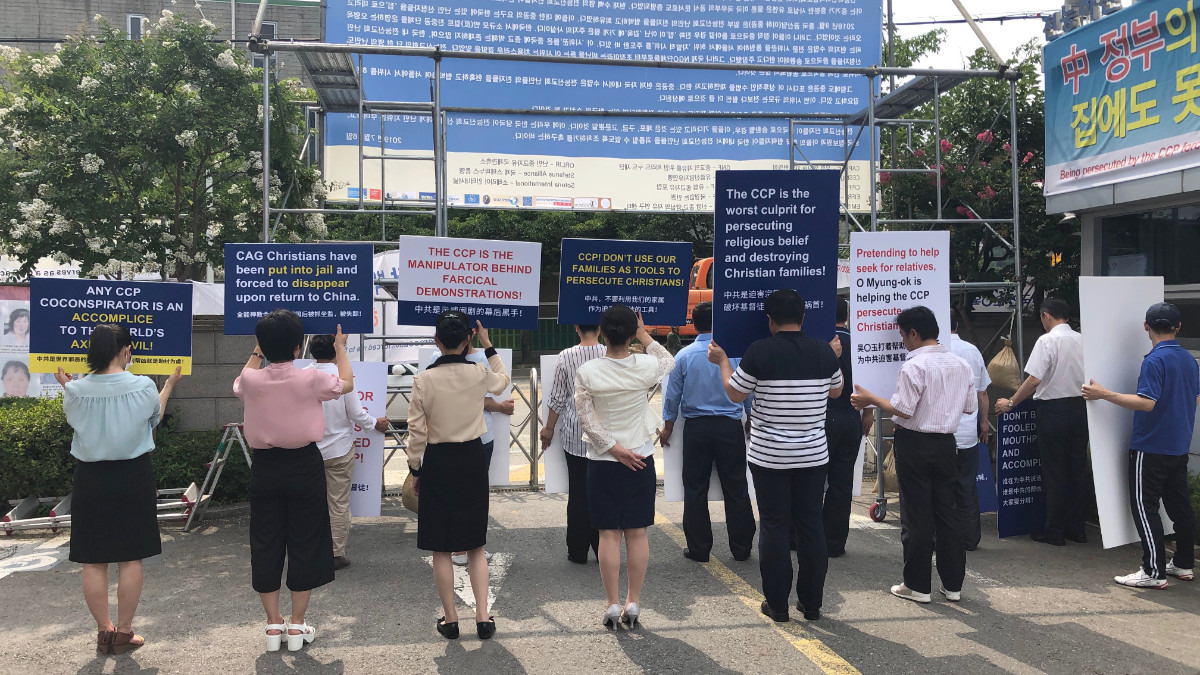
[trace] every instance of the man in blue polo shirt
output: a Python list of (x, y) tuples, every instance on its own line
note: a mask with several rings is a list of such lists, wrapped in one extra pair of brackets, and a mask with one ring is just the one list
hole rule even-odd
[[(1113, 578), (1119, 585), (1166, 589), (1168, 574), (1184, 581), (1193, 579), (1195, 531), (1196, 525), (1190, 502), (1187, 480), (1188, 451), (1193, 433), (1197, 406), (1200, 402), (1200, 370), (1195, 359), (1175, 339), (1181, 325), (1181, 311), (1171, 303), (1158, 303), (1147, 309), (1145, 327), (1153, 346), (1142, 365), (1136, 395), (1113, 393), (1092, 380), (1081, 389), (1086, 400), (1105, 400), (1135, 411), (1129, 469), (1129, 482), (1131, 509), (1143, 548), (1143, 566), (1132, 574)], [(1177, 550), (1172, 561), (1166, 562), (1163, 527), (1159, 514), (1159, 500), (1174, 524)]]

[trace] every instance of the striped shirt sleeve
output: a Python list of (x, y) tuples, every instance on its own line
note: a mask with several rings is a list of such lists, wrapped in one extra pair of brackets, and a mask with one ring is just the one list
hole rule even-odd
[(916, 367), (903, 367), (900, 371), (895, 392), (890, 401), (893, 407), (903, 415), (911, 417), (916, 411), (917, 406), (923, 394), (922, 371)]
[(550, 408), (561, 415), (567, 406), (567, 400), (571, 393), (571, 376), (577, 368), (571, 361), (578, 350), (569, 347), (561, 352), (555, 368), (548, 404)]

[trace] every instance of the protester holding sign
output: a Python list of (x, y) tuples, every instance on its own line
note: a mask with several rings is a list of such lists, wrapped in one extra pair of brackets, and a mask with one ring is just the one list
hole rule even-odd
[(788, 600), (791, 590), (791, 539), (795, 532), (798, 568), (796, 587), (799, 609), (807, 620), (819, 620), (828, 561), (822, 515), (822, 502), (829, 458), (825, 426), (827, 402), (840, 396), (844, 385), (837, 356), (830, 344), (800, 332), (805, 318), (805, 300), (793, 289), (781, 289), (769, 294), (764, 304), (771, 337), (752, 342), (735, 371), (724, 350), (713, 341), (709, 346), (709, 359), (720, 367), (727, 396), (737, 404), (754, 394), (748, 455), (761, 521), (759, 549), (764, 601), (760, 608), (763, 614), (780, 623), (789, 621)]
[(1049, 298), (1042, 303), (1040, 318), (1046, 333), (1037, 340), (1025, 368), (1027, 377), (1011, 399), (998, 399), (996, 406), (996, 414), (1007, 413), (1031, 395), (1038, 403), (1038, 440), (1043, 470), (1043, 486), (1046, 496), (1046, 524), (1041, 534), (1030, 535), (1034, 541), (1059, 546), (1065, 545), (1065, 538), (1080, 543), (1087, 543), (1085, 520), (1091, 485), (1088, 475), (1088, 427), (1086, 406), (1080, 392), (1084, 379), (1082, 336), (1068, 325), (1069, 307), (1062, 299)]
[[(91, 374), (76, 381), (59, 368), (55, 378), (64, 387), (63, 409), (74, 432), (71, 453), (77, 460), (72, 491), (70, 560), (82, 564), (81, 576), (85, 601), (98, 626), (97, 649), (100, 653), (120, 653), (138, 648), (146, 641), (133, 633), (132, 623), (143, 585), (143, 559), (162, 553), (157, 517), (157, 485), (149, 453), (154, 449), (153, 429), (158, 425), (175, 384), (182, 378), (178, 366), (159, 392), (151, 378), (126, 372), (132, 358), (132, 336), (124, 326), (102, 323), (91, 330), (86, 360)], [(114, 626), (109, 615), (108, 564), (118, 564), (118, 620)]]
[(575, 326), (580, 343), (562, 351), (559, 355), (548, 400), (547, 418), (542, 428), (540, 437), (543, 448), (549, 447), (556, 433), (556, 427), (561, 426), (560, 440), (566, 460), (568, 475), (568, 493), (566, 539), (568, 560), (578, 564), (587, 564), (589, 545), (599, 558), (599, 532), (591, 523), (587, 488), (588, 454), (575, 403), (575, 379), (579, 368), (584, 364), (605, 354), (605, 347), (598, 342), (599, 325), (580, 324)]
[(445, 614), (436, 622), (437, 631), (447, 639), (458, 639), (459, 633), (451, 555), (458, 551), (467, 551), (470, 579), (476, 602), (475, 615), (478, 637), (489, 640), (496, 631), (495, 619), (488, 614), (488, 569), (485, 551), (489, 504), (488, 469), (482, 437), (487, 428), (484, 419), (484, 396), (502, 394), (511, 384), (503, 362), (492, 345), (487, 330), (477, 321), (475, 327), (489, 365), (473, 363), (466, 358), (472, 333), (459, 312), (444, 312), (438, 319), (435, 329), (435, 343), (443, 356), (414, 379), (408, 418), (409, 438), (407, 449), (409, 466), (420, 501), (417, 542), (419, 549), (433, 552), (434, 579)]
[[(1085, 400), (1105, 400), (1135, 412), (1129, 464), (1129, 492), (1134, 521), (1143, 547), (1143, 564), (1135, 573), (1113, 578), (1118, 584), (1134, 587), (1167, 588), (1167, 575), (1188, 581), (1194, 578), (1194, 547), (1196, 536), (1196, 523), (1189, 496), (1188, 475), (1188, 455), (1195, 424), (1196, 409), (1200, 401), (1200, 370), (1195, 359), (1175, 340), (1181, 325), (1181, 312), (1175, 305), (1166, 302), (1153, 305), (1147, 311), (1144, 325), (1153, 347), (1142, 363), (1136, 394), (1113, 393), (1092, 379), (1081, 388)], [(1176, 550), (1172, 561), (1166, 561), (1163, 527), (1159, 513), (1161, 502), (1174, 526)]]
[(894, 395), (887, 401), (856, 385), (852, 400), (856, 408), (875, 406), (892, 417), (896, 426), (894, 448), (899, 485), (904, 562), (903, 583), (890, 587), (893, 595), (920, 603), (931, 602), (931, 559), (935, 546), (942, 593), (950, 602), (960, 601), (966, 562), (962, 528), (954, 496), (958, 465), (954, 434), (963, 415), (977, 411), (977, 392), (970, 366), (938, 342), (939, 328), (935, 313), (920, 304), (902, 311), (896, 318), (903, 343), (909, 353), (899, 373)]
[[(375, 418), (368, 414), (362, 405), (357, 388), (339, 398), (322, 403), (325, 430), (323, 439), (317, 443), (324, 462), (331, 527), (335, 571), (351, 565), (345, 554), (350, 527), (350, 499), (356, 454), (354, 444), (355, 424), (362, 428), (372, 428), (385, 433), (389, 427), (389, 420), (385, 417)], [(309, 351), (316, 362), (308, 367), (337, 376), (335, 335), (316, 335), (309, 341)]]
[[(656, 482), (653, 453), (658, 421), (650, 409), (647, 392), (675, 367), (674, 357), (650, 337), (640, 316), (624, 305), (614, 304), (603, 313), (599, 327), (607, 345), (606, 356), (587, 362), (577, 370), (575, 403), (588, 446), (588, 489), (591, 524), (600, 530), (599, 560), (607, 607), (602, 623), (612, 628), (619, 619), (630, 626), (638, 624), (640, 595), (649, 563), (648, 527), (653, 523)], [(624, 611), (618, 601), (622, 538), (626, 544), (628, 587)], [(646, 348), (647, 354), (631, 354), (630, 343), (634, 338)]]
[(976, 550), (981, 538), (981, 528), (979, 498), (976, 484), (980, 460), (979, 443), (987, 443), (990, 429), (987, 413), (989, 405), (988, 388), (992, 383), (981, 353), (977, 347), (959, 337), (960, 314), (952, 310), (950, 315), (951, 327), (950, 352), (967, 363), (972, 372), (974, 385), (978, 398), (978, 405), (975, 413), (963, 415), (955, 432), (958, 457), (958, 474), (956, 498), (964, 529), (964, 541), (967, 552)]
[[(334, 580), (333, 548), (324, 461), (317, 444), (324, 439), (325, 429), (322, 402), (336, 400), (354, 389), (353, 373), (345, 347), (347, 337), (338, 325), (334, 341), (337, 374), (294, 367), (292, 361), (299, 357), (304, 337), (304, 321), (294, 312), (278, 308), (259, 319), (255, 329), (257, 344), (232, 388), (245, 405), (245, 437), (254, 452), (250, 489), (250, 535), (252, 583), (267, 614), (266, 641), (268, 651), (278, 651), (285, 633), (289, 651), (297, 651), (315, 638), (315, 629), (304, 621), (312, 590)], [(291, 620), (285, 624), (279, 608), (279, 589), (286, 557), (288, 587), (291, 592)]]

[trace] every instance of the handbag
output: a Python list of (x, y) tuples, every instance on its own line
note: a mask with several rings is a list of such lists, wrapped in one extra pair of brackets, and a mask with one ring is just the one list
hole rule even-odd
[(410, 472), (403, 483), (401, 493), (401, 500), (403, 507), (414, 513), (418, 513), (419, 497), (416, 493), (413, 485), (414, 481), (414, 477)]

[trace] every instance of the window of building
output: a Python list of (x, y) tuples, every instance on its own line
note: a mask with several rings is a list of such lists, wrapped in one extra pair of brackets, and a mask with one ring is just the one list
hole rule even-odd
[(144, 35), (145, 29), (148, 25), (148, 17), (141, 15), (131, 14), (127, 16), (127, 35), (130, 40), (141, 40)]
[[(269, 21), (264, 21), (261, 26), (259, 35), (269, 41), (277, 38), (277, 22)], [(252, 65), (256, 68), (264, 68), (264, 55), (258, 54), (254, 54), (252, 58)], [(270, 56), (271, 69), (274, 69), (276, 65), (276, 56), (273, 52)]]

